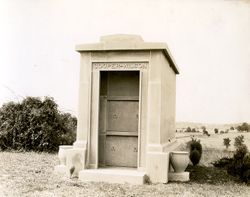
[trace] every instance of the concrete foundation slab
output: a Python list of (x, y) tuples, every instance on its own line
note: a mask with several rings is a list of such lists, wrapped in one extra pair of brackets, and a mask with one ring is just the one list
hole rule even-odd
[(136, 169), (124, 168), (100, 168), (98, 169), (86, 169), (79, 172), (79, 180), (83, 181), (98, 182), (120, 183), (122, 184), (126, 183), (138, 185), (141, 185), (145, 183), (146, 173), (144, 172), (137, 171)]

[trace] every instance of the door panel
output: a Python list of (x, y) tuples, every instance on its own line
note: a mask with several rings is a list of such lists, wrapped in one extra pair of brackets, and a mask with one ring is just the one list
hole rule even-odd
[(133, 167), (137, 167), (137, 149), (138, 139), (137, 137), (123, 136), (107, 136), (106, 139), (106, 147), (105, 151), (106, 161), (106, 165), (111, 166)]
[(111, 96), (139, 96), (139, 72), (137, 71), (116, 71), (118, 72), (112, 71), (114, 72), (108, 72), (108, 95)]
[(138, 128), (138, 110), (139, 104), (138, 106), (138, 101), (108, 101), (108, 116), (107, 114), (108, 122), (107, 129), (108, 131), (127, 132), (137, 132)]

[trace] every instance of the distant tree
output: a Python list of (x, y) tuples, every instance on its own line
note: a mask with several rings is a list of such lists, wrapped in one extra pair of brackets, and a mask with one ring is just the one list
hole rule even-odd
[(244, 122), (242, 125), (243, 128), (241, 129), (248, 132), (250, 132), (250, 125), (248, 123)]
[(217, 133), (219, 132), (217, 128), (214, 129), (215, 134), (219, 134)]
[(196, 132), (196, 129), (194, 128), (192, 128), (192, 132)]
[(224, 138), (223, 140), (223, 144), (226, 146), (227, 150), (230, 145), (231, 140), (228, 138)]
[(184, 132), (191, 132), (192, 131), (190, 127), (187, 127), (186, 131)]
[(234, 130), (234, 127), (232, 126), (231, 125), (230, 130)]
[(209, 136), (210, 136), (210, 135), (207, 130), (203, 130), (203, 134)]
[(242, 125), (237, 126), (237, 130), (239, 131), (243, 131), (250, 132), (250, 125), (248, 123), (244, 122), (243, 124), (242, 122)]
[(210, 135), (206, 129), (206, 127), (204, 126), (202, 126), (203, 134), (209, 136), (210, 136)]

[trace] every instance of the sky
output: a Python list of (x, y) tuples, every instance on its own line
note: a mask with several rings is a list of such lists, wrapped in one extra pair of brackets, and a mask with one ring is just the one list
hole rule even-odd
[(182, 121), (212, 123), (227, 123), (250, 122), (250, 0), (244, 0), (151, 0), (111, 0), (101, 1), (91, 0), (0, 0), (0, 106), (4, 103), (10, 101), (20, 101), (26, 96), (52, 96), (59, 105), (61, 110), (77, 115), (78, 97), (78, 87), (80, 63), (80, 56), (75, 50), (75, 44), (98, 42), (100, 36), (112, 34), (138, 34), (147, 42), (166, 42), (180, 70), (180, 75), (177, 76), (176, 109), (176, 121)]

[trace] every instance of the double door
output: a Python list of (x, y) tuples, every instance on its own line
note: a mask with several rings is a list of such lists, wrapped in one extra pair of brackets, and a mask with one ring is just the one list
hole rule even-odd
[(100, 97), (99, 126), (99, 166), (135, 167), (137, 167), (138, 147), (138, 130), (139, 108), (139, 71), (101, 71)]

